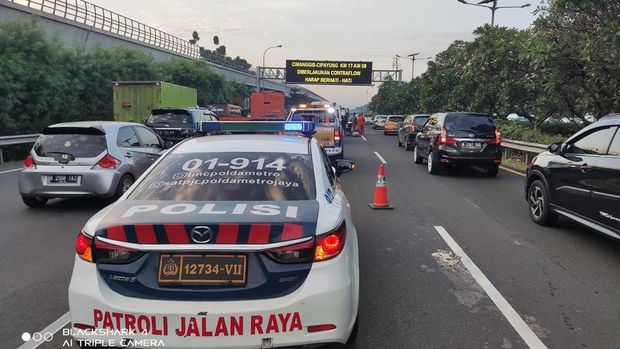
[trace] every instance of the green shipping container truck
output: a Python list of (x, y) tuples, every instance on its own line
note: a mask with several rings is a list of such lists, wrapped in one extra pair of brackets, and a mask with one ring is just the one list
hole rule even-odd
[(119, 121), (129, 121), (133, 122), (144, 123), (153, 109), (164, 107), (175, 107), (179, 108), (192, 107), (197, 107), (197, 89), (186, 87), (160, 81), (124, 81), (113, 83), (113, 106), (114, 120)]

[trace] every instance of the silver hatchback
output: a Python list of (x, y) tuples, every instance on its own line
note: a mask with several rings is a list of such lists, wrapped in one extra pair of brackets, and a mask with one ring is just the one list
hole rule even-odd
[(89, 196), (116, 199), (122, 195), (146, 169), (150, 167), (170, 144), (166, 144), (157, 134), (147, 127), (138, 123), (103, 121), (88, 121), (56, 124), (45, 128), (24, 162), (24, 169), (19, 176), (19, 190), (25, 204), (34, 207), (42, 206), (51, 198), (60, 198)]

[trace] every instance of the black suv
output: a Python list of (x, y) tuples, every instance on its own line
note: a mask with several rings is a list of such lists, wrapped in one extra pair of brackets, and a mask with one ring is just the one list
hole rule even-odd
[(196, 129), (196, 123), (204, 121), (218, 121), (217, 115), (206, 108), (197, 107), (193, 108), (164, 108), (154, 109), (145, 124), (159, 134), (164, 141), (178, 142), (190, 137), (201, 135)]
[(497, 176), (502, 157), (500, 133), (490, 115), (486, 114), (464, 112), (436, 113), (427, 120), (422, 129), (416, 136), (416, 143), (414, 147), (414, 162), (420, 165), (425, 157), (428, 162), (428, 170), (430, 174), (438, 174), (447, 166), (478, 166), (484, 168), (488, 176)]
[(558, 214), (619, 240), (620, 238), (620, 115), (606, 117), (578, 132), (564, 143), (556, 143), (549, 146), (548, 151), (538, 155), (528, 167), (525, 185), (525, 191), (531, 217), (537, 224), (548, 225), (555, 223)]

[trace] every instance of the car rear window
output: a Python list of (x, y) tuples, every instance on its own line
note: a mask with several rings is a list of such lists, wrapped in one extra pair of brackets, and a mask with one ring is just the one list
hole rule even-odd
[(178, 110), (153, 110), (147, 122), (148, 125), (166, 127), (193, 127), (193, 123), (191, 114), (186, 110), (180, 109)]
[(150, 172), (131, 195), (130, 199), (141, 200), (211, 201), (267, 201), (290, 200), (311, 200), (316, 198), (315, 183), (311, 156), (280, 153), (202, 153), (172, 154), (164, 158), (154, 171)]
[(413, 121), (414, 125), (421, 127), (425, 124), (429, 117), (425, 116), (426, 117), (415, 117)]
[(290, 121), (304, 121), (313, 122), (316, 124), (336, 124), (338, 120), (336, 115), (326, 111), (318, 110), (310, 110), (306, 111), (296, 111), (291, 114)]
[(405, 117), (399, 116), (390, 116), (388, 119), (388, 121), (395, 122), (403, 122), (404, 118)]
[(43, 131), (43, 133), (36, 142), (34, 146), (34, 151), (38, 156), (47, 157), (53, 157), (59, 154), (69, 154), (76, 158), (95, 157), (103, 152), (107, 150), (107, 146), (104, 132), (90, 128), (48, 128)]
[(495, 133), (496, 127), (491, 117), (484, 115), (448, 115), (446, 118), (444, 127), (450, 132), (454, 134), (463, 133), (472, 133), (476, 135), (494, 135)]

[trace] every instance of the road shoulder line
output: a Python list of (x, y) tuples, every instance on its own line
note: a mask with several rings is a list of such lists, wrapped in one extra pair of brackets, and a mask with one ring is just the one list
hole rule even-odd
[(18, 169), (14, 169), (8, 170), (0, 171), (0, 174), (2, 174), (18, 171), (22, 170), (22, 168), (16, 168)]
[(546, 346), (501, 294), (484, 274), (468, 256), (460, 246), (450, 235), (443, 226), (434, 226), (435, 229), (444, 240), (453, 252), (457, 255), (473, 277), (493, 302), (523, 340), (529, 348), (536, 349), (546, 349)]
[(508, 172), (518, 175), (522, 177), (526, 177), (526, 175), (525, 174), (506, 167), (504, 166), (500, 166), (500, 170), (501, 169)]

